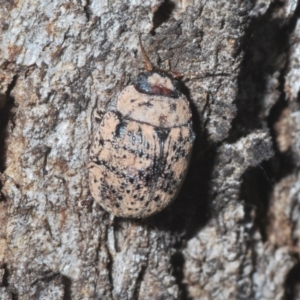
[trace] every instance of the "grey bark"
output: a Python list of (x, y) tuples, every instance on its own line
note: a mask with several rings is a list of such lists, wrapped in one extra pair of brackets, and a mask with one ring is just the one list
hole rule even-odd
[[(299, 82), (300, 10), (298, 1), (230, 1), (226, 0), (188, 1), (147, 0), (34, 1), (2, 1), (0, 5), (0, 101), (1, 111), (0, 160), (1, 182), (0, 217), (0, 299), (300, 299), (299, 259), (300, 141)], [(89, 198), (87, 167), (89, 145), (97, 126), (94, 117), (94, 110), (105, 110), (120, 92), (143, 69), (138, 42), (139, 32), (152, 62), (159, 67), (184, 73), (183, 90), (191, 102), (197, 137), (189, 171), (180, 195), (166, 210), (146, 220), (128, 220), (111, 217)]]

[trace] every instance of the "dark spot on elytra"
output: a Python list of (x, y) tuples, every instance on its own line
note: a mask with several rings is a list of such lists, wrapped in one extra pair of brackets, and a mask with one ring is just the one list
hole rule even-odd
[(126, 131), (125, 127), (126, 125), (122, 122), (121, 122), (116, 126), (115, 135), (117, 137), (119, 137), (123, 135)]
[(132, 178), (129, 178), (129, 182), (132, 184), (134, 182), (134, 178), (130, 177)]
[(139, 190), (140, 189), (140, 185), (139, 183), (136, 187), (136, 190)]
[(158, 195), (154, 198), (154, 202), (155, 200), (156, 202), (160, 200), (158, 199), (160, 199)]
[(98, 165), (102, 165), (103, 164), (102, 160), (101, 162), (97, 156), (96, 161), (93, 162)]
[(177, 108), (177, 104), (176, 103), (172, 103), (170, 106), (170, 107), (172, 111), (176, 111)]
[(160, 115), (159, 118), (160, 124), (163, 125), (164, 125), (167, 119), (167, 116), (165, 115)]
[(133, 198), (136, 199), (137, 197), (136, 193), (135, 195), (134, 193)]
[(126, 193), (129, 194), (130, 192), (130, 190), (126, 190)]
[(141, 201), (145, 200), (144, 199), (144, 196), (143, 195), (142, 197), (138, 199)]
[(166, 140), (169, 134), (170, 130), (171, 129), (162, 128), (158, 128), (156, 129), (155, 130), (155, 131), (159, 139), (160, 143), (164, 143)]
[(136, 99), (131, 99), (130, 102), (132, 103), (136, 101)]
[(149, 102), (151, 101), (146, 101), (148, 102), (139, 103), (139, 107), (144, 106), (148, 107), (152, 107), (154, 105)]
[(120, 206), (118, 203), (114, 205), (117, 207), (118, 209)]
[(122, 196), (118, 196), (118, 200), (123, 200), (123, 197)]

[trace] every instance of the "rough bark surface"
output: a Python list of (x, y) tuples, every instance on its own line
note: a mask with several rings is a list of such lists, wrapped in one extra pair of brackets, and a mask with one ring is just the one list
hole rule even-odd
[[(0, 222), (0, 299), (287, 299), (300, 299), (300, 221), (300, 112), (299, 107), (300, 75), (300, 2), (292, 0), (279, 1), (263, 0), (252, 1), (226, 0), (173, 1), (165, 0), (97, 0), (65, 1), (0, 0), (0, 169), (1, 175)], [(138, 41), (139, 32), (152, 62), (160, 68), (173, 70), (190, 75), (184, 77), (182, 90), (192, 104), (195, 131), (197, 135), (189, 172), (179, 196), (166, 210), (146, 220), (131, 220), (113, 218), (89, 198), (87, 167), (89, 145), (98, 125), (93, 113), (114, 104), (115, 97), (143, 69)]]

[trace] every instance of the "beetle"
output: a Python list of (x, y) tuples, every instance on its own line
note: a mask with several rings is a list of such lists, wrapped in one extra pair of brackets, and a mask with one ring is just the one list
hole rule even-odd
[(90, 148), (89, 161), (89, 183), (91, 194), (97, 203), (107, 211), (115, 216), (129, 218), (145, 218), (162, 210), (176, 198), (187, 172), (195, 135), (192, 128), (192, 115), (189, 100), (181, 93), (178, 74), (166, 71), (153, 67), (147, 55), (139, 37), (144, 66), (146, 71), (139, 73), (133, 84), (126, 87), (118, 96), (115, 108), (106, 112), (103, 116)]

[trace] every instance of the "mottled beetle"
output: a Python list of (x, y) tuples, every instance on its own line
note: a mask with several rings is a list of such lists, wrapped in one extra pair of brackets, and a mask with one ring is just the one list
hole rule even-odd
[(195, 135), (192, 128), (192, 116), (189, 103), (185, 96), (180, 93), (179, 82), (174, 73), (167, 72), (153, 67), (140, 41), (141, 50), (146, 71), (139, 74), (133, 84), (126, 87), (117, 98), (115, 110), (108, 111), (103, 117), (98, 130), (91, 145), (89, 161), (89, 183), (92, 196), (105, 210), (116, 216), (132, 218), (143, 218), (163, 210), (176, 196), (186, 175)]

